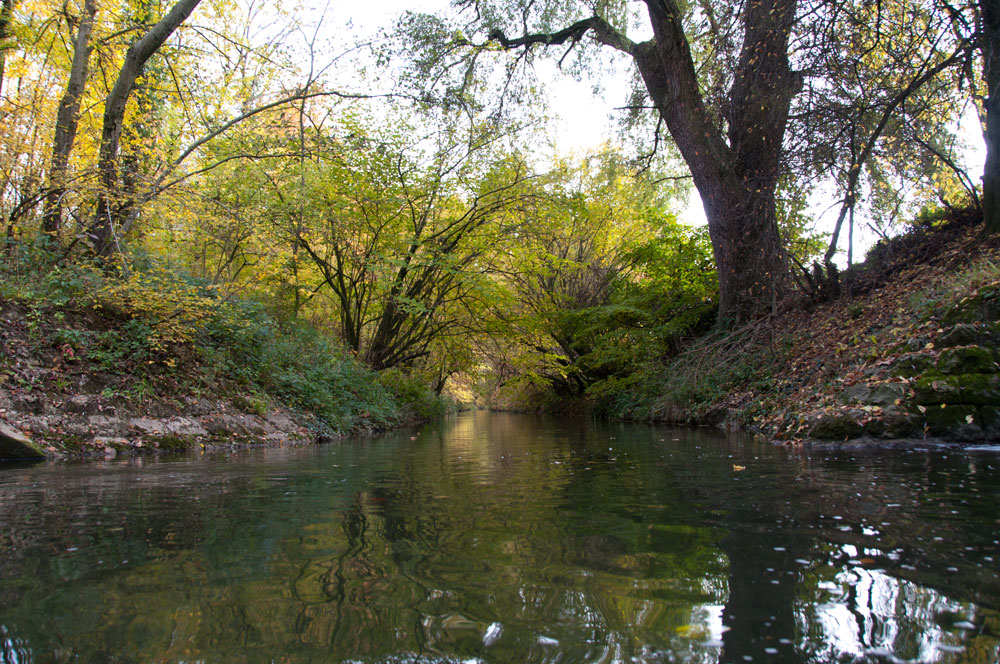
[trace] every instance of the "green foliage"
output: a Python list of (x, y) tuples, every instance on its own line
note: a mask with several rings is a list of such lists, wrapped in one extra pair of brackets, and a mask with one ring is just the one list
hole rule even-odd
[(200, 348), (208, 363), (218, 363), (241, 384), (273, 396), (293, 407), (315, 414), (323, 428), (331, 432), (340, 433), (361, 429), (386, 428), (401, 422), (401, 409), (393, 395), (379, 383), (377, 375), (311, 327), (300, 321), (279, 322), (265, 311), (262, 305), (242, 299), (223, 309), (207, 324), (207, 337)]
[[(583, 220), (555, 217), (536, 254), (534, 267), (521, 262), (522, 271), (537, 270), (537, 281), (518, 281), (521, 301), (533, 303), (529, 319), (538, 338), (513, 385), (521, 385), (522, 396), (513, 403), (545, 403), (585, 397), (600, 410), (615, 410), (617, 401), (630, 390), (646, 366), (660, 364), (676, 352), (684, 338), (707, 330), (714, 322), (717, 307), (716, 282), (706, 230), (686, 227), (658, 208), (647, 205), (641, 182), (622, 178), (603, 194), (615, 205), (608, 211), (594, 199), (570, 209)], [(536, 282), (545, 291), (539, 294)]]
[(398, 376), (383, 384), (379, 376), (334, 342), (301, 320), (280, 320), (258, 302), (220, 295), (219, 289), (205, 287), (201, 282), (165, 270), (150, 262), (146, 270), (133, 270), (127, 278), (111, 278), (90, 266), (68, 263), (54, 268), (43, 262), (32, 266), (22, 262), (0, 274), (4, 297), (18, 302), (27, 309), (27, 319), (40, 347), (66, 348), (93, 365), (94, 369), (120, 375), (125, 387), (108, 389), (114, 394), (140, 404), (155, 393), (158, 377), (171, 376), (169, 384), (182, 383), (195, 390), (210, 387), (218, 394), (230, 393), (253, 413), (265, 414), (267, 401), (274, 399), (315, 416), (317, 428), (329, 433), (344, 433), (365, 429), (380, 429), (440, 414), (444, 408), (419, 380)]
[(412, 374), (408, 374), (398, 369), (389, 369), (379, 373), (378, 380), (396, 399), (402, 406), (405, 412), (405, 419), (412, 421), (428, 421), (438, 419), (454, 409), (454, 405), (444, 398), (434, 393), (420, 377)]
[(641, 420), (656, 419), (692, 423), (710, 423), (720, 414), (711, 412), (737, 387), (744, 389), (766, 389), (772, 382), (771, 368), (775, 362), (775, 353), (782, 352), (761, 342), (753, 326), (734, 331), (719, 331), (701, 336), (681, 352), (661, 363), (646, 363), (621, 388), (599, 404), (603, 413), (620, 418)]

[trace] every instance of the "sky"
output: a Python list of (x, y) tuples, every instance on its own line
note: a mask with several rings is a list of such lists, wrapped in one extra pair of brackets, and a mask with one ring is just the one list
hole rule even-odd
[[(582, 82), (558, 70), (554, 63), (548, 62), (538, 68), (539, 77), (547, 88), (556, 149), (559, 154), (581, 153), (617, 138), (617, 123), (614, 109), (627, 101), (630, 78), (627, 67), (620, 67), (601, 78), (602, 93), (594, 95), (592, 81)], [(381, 28), (390, 28), (398, 16), (407, 11), (434, 13), (446, 12), (449, 8), (449, 0), (381, 0), (377, 2), (347, 2), (332, 0), (328, 10), (328, 21), (335, 26), (342, 26), (350, 22), (355, 32), (373, 34)], [(985, 158), (985, 148), (976, 118), (971, 115), (963, 120), (961, 131), (970, 150), (966, 157), (969, 173), (978, 181)], [(831, 232), (839, 210), (835, 193), (819, 190), (809, 196), (809, 209), (816, 221), (816, 230)], [(682, 210), (676, 211), (679, 221), (693, 225), (704, 225), (706, 219), (697, 191), (693, 188)], [(878, 235), (865, 228), (865, 220), (861, 218), (855, 231), (854, 257), (856, 261), (862, 259), (865, 253), (878, 239)], [(839, 263), (846, 266), (847, 228), (841, 236)], [(316, 4), (324, 0), (305, 0)]]

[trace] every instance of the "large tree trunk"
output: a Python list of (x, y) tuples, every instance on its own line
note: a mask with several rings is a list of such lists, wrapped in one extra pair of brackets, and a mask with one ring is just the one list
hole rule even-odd
[(704, 202), (718, 275), (720, 295), (720, 318), (723, 322), (742, 323), (773, 312), (780, 296), (786, 285), (787, 270), (784, 251), (775, 215), (774, 185), (757, 191), (743, 184), (708, 182), (698, 187)]
[(131, 46), (127, 53), (115, 84), (106, 100), (98, 167), (102, 188), (99, 196), (94, 220), (89, 234), (95, 254), (106, 257), (119, 241), (117, 234), (131, 207), (130, 202), (123, 199), (118, 165), (119, 147), (127, 103), (136, 81), (147, 61), (199, 4), (200, 0), (179, 0), (162, 19)]
[(984, 72), (988, 95), (985, 104), (986, 125), (985, 136), (987, 151), (983, 177), (983, 197), (982, 201), (986, 234), (1000, 233), (1000, 0), (979, 0), (981, 26), (980, 24), (979, 47), (983, 56)]
[(726, 113), (728, 142), (704, 106), (692, 57), (681, 21), (682, 14), (673, 0), (647, 2), (656, 39), (635, 46), (632, 53), (648, 91), (690, 170), (704, 205), (718, 273), (720, 292), (720, 318), (725, 322), (741, 323), (770, 312), (785, 286), (788, 272), (775, 214), (775, 191), (780, 170), (781, 150), (791, 99), (801, 86), (800, 77), (791, 71), (786, 53), (797, 0), (749, 0), (744, 13), (744, 42)]
[(65, 193), (67, 169), (70, 155), (77, 132), (81, 100), (88, 74), (89, 59), (91, 51), (90, 42), (90, 35), (97, 8), (95, 0), (85, 0), (84, 8), (77, 31), (69, 79), (58, 109), (49, 175), (49, 190), (45, 198), (42, 222), (42, 231), (53, 237), (58, 237), (62, 215), (62, 199)]
[(789, 39), (796, 12), (796, 0), (746, 0), (743, 12), (743, 46), (723, 115), (728, 128), (724, 136), (720, 121), (706, 110), (683, 22), (684, 13), (675, 0), (645, 0), (654, 34), (653, 40), (636, 44), (597, 14), (553, 33), (524, 35), (511, 40), (500, 30), (492, 30), (488, 36), (508, 49), (537, 45), (553, 46), (580, 39), (588, 30), (600, 42), (632, 56), (654, 104), (690, 170), (705, 207), (720, 285), (720, 318), (723, 323), (740, 323), (772, 311), (787, 282), (786, 257), (775, 217), (775, 192), (780, 171), (783, 139), (788, 120), (791, 100), (800, 90), (803, 77), (791, 70), (788, 58)]
[(8, 47), (5, 43), (10, 36), (10, 31), (9, 26), (13, 11), (15, 0), (2, 0), (2, 5), (0, 5), (0, 92), (2, 92), (5, 73), (6, 51)]

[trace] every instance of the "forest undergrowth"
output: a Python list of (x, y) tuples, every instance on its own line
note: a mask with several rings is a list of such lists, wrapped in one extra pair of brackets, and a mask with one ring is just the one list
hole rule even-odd
[[(802, 294), (776, 314), (734, 331), (716, 329), (692, 340), (668, 363), (645, 365), (613, 399), (595, 402), (594, 409), (618, 418), (660, 422), (717, 425), (747, 429), (778, 440), (939, 437), (978, 440), (997, 437), (995, 417), (997, 349), (1000, 344), (1000, 245), (995, 238), (983, 238), (981, 225), (964, 213), (918, 224), (901, 236), (873, 247), (864, 263), (853, 266), (842, 275), (842, 294), (832, 301), (816, 302)], [(960, 378), (977, 379), (978, 392), (955, 382)], [(944, 366), (960, 354), (966, 366), (953, 369)], [(950, 406), (953, 417), (941, 419)]]
[[(89, 394), (98, 404), (94, 407), (102, 416), (123, 409), (143, 417), (164, 412), (183, 415), (199, 402), (211, 401), (217, 410), (263, 417), (276, 409), (291, 416), (310, 439), (392, 428), (437, 417), (450, 406), (420, 383), (397, 372), (375, 373), (309, 323), (283, 315), (258, 301), (247, 299), (150, 264), (113, 276), (87, 262), (53, 264), (52, 257), (37, 248), (27, 248), (2, 263), (0, 277), (0, 388), (4, 393), (1, 416), (16, 420), (17, 403), (28, 403), (35, 415), (73, 409), (73, 400)], [(73, 440), (92, 437), (62, 430), (55, 419), (51, 431), (34, 432), (35, 436), (53, 443), (57, 452), (74, 452)], [(100, 422), (92, 433), (100, 438)]]

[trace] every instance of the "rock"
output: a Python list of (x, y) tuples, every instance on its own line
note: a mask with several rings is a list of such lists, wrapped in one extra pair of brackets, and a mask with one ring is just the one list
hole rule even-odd
[(230, 437), (235, 436), (244, 437), (262, 435), (265, 429), (251, 416), (237, 416), (225, 414), (205, 417), (201, 419), (200, 424), (211, 435), (223, 437)]
[(127, 427), (125, 422), (119, 418), (102, 415), (93, 415), (87, 418), (89, 428), (100, 432), (106, 436), (119, 436), (125, 433)]
[(858, 384), (845, 388), (842, 393), (843, 400), (847, 403), (857, 403), (874, 406), (891, 406), (906, 398), (910, 392), (907, 383), (880, 383), (874, 387), (870, 387), (864, 384)]
[(978, 409), (979, 419), (979, 423), (983, 430), (985, 436), (991, 440), (1000, 440), (1000, 405), (995, 405), (991, 406), (982, 406)]
[(4, 421), (0, 420), (0, 459), (44, 459), (45, 455), (40, 446)]
[(963, 442), (973, 442), (982, 440), (985, 436), (979, 417), (978, 409), (974, 406), (968, 405), (945, 405), (928, 407), (924, 414), (928, 431), (931, 435)]
[(174, 416), (178, 415), (178, 407), (174, 404), (164, 400), (152, 400), (143, 404), (143, 409), (146, 414), (153, 418), (165, 419)]
[(10, 405), (13, 410), (34, 415), (41, 415), (45, 414), (47, 400), (33, 394), (23, 394), (13, 397), (10, 401)]
[(947, 348), (977, 344), (982, 341), (982, 334), (975, 324), (962, 323), (954, 326), (937, 337), (936, 342), (937, 347)]
[(900, 356), (893, 365), (891, 371), (891, 375), (909, 378), (918, 376), (935, 366), (935, 360), (933, 356), (925, 352), (920, 353), (910, 353)]
[(190, 418), (182, 417), (173, 417), (166, 421), (165, 426), (169, 433), (178, 436), (208, 436), (209, 432), (196, 421)]
[(266, 417), (266, 422), (279, 431), (290, 433), (297, 433), (299, 430), (299, 425), (284, 413), (272, 410)]
[(143, 433), (148, 435), (152, 435), (156, 436), (166, 434), (167, 428), (162, 421), (149, 418), (133, 418), (129, 424), (133, 429), (137, 429)]
[(77, 383), (79, 391), (83, 393), (94, 394), (100, 394), (110, 383), (110, 377), (102, 374), (89, 372), (81, 375)]
[(942, 320), (945, 324), (968, 323), (979, 321), (995, 321), (1000, 320), (1000, 291), (995, 287), (984, 287), (974, 296), (966, 299), (956, 305), (943, 316)]
[(208, 400), (191, 397), (184, 397), (184, 412), (193, 417), (202, 417), (210, 415), (217, 412), (219, 408), (218, 404), (213, 403)]
[(87, 420), (77, 417), (64, 418), (60, 425), (60, 433), (67, 436), (84, 439), (89, 438), (93, 435), (94, 431)]
[(950, 375), (957, 374), (994, 373), (997, 369), (991, 351), (978, 346), (961, 346), (947, 349), (941, 352), (936, 365), (938, 370), (942, 373)]
[(993, 374), (974, 373), (948, 376), (925, 376), (918, 379), (914, 386), (914, 402), (919, 405), (956, 404), (993, 405), (1000, 403), (1000, 376)]
[(865, 430), (850, 413), (823, 413), (816, 420), (810, 428), (810, 436), (822, 440), (840, 440), (860, 436)]
[(126, 439), (121, 437), (98, 436), (93, 439), (93, 443), (95, 446), (114, 449), (114, 446), (128, 446), (130, 442)]
[(262, 436), (265, 432), (265, 427), (257, 416), (249, 415), (234, 415), (236, 416), (229, 416), (237, 420), (249, 436)]
[(866, 403), (873, 391), (866, 385), (862, 383), (858, 383), (844, 389), (842, 393), (843, 400), (847, 403)]
[(878, 435), (887, 438), (908, 438), (920, 435), (923, 431), (924, 419), (921, 415), (906, 412), (896, 408), (891, 408), (884, 411), (882, 419), (882, 430)]
[(882, 383), (872, 390), (865, 403), (869, 405), (886, 406), (894, 405), (898, 401), (905, 399), (909, 393), (909, 388), (907, 384), (903, 383)]
[(94, 415), (100, 413), (100, 404), (97, 398), (93, 396), (83, 395), (74, 395), (67, 400), (63, 406), (63, 410), (68, 413), (72, 413), (88, 415)]

